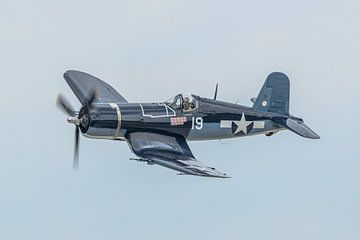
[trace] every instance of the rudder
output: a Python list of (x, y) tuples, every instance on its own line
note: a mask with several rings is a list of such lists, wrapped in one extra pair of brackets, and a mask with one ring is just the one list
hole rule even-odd
[(289, 115), (289, 104), (290, 84), (289, 79), (284, 73), (278, 72), (272, 72), (267, 78), (265, 82), (254, 103), (253, 108), (260, 111), (277, 113), (285, 115)]

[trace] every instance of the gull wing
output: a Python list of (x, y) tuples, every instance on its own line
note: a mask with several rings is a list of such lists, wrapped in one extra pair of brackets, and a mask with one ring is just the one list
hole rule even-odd
[(227, 178), (228, 176), (224, 173), (220, 172), (214, 168), (210, 167), (195, 159), (184, 137), (180, 136), (167, 135), (149, 132), (131, 132), (128, 137), (128, 142), (132, 150), (140, 159), (135, 160), (146, 162), (150, 164), (155, 164), (178, 171), (182, 174), (189, 175), (193, 175), (207, 177)]
[(94, 101), (96, 103), (110, 103), (127, 102), (127, 100), (118, 93), (113, 87), (101, 80), (89, 74), (82, 72), (73, 70), (69, 70), (64, 73), (64, 77), (66, 81), (83, 106), (85, 104), (89, 93), (94, 89), (96, 90), (96, 97)]

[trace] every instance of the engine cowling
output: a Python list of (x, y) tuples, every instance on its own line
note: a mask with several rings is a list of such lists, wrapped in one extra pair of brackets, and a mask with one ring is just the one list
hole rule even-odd
[(85, 134), (87, 137), (105, 139), (121, 139), (120, 131), (121, 127), (121, 113), (118, 104), (93, 104), (92, 108), (88, 112), (80, 113), (80, 128), (83, 134)]

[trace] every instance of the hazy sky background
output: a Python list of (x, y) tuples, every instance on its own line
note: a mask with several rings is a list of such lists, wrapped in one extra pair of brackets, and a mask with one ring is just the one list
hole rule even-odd
[[(0, 0), (1, 137), (0, 142), (0, 239), (203, 239), (356, 240), (360, 239), (359, 137), (360, 41), (360, 1), (171, 1), (167, 0), (147, 1), (12, 1)], [(231, 179), (212, 179), (178, 175), (173, 171), (128, 160), (132, 155), (126, 143), (107, 141), (97, 141), (81, 138), (80, 151), (80, 172), (72, 172), (72, 163), (74, 126), (67, 124), (65, 115), (56, 108), (55, 101), (58, 92), (64, 93), (78, 109), (79, 104), (61, 75), (68, 69), (75, 69), (88, 72), (110, 83), (129, 101), (162, 101), (180, 92), (193, 93), (208, 97), (212, 97), (216, 82), (220, 83), (218, 99), (250, 105), (250, 98), (256, 96), (266, 77), (271, 71), (285, 71), (291, 80), (291, 112), (300, 117), (322, 137), (319, 141), (305, 139), (289, 132), (283, 132), (271, 137), (260, 136), (223, 141), (189, 142), (194, 154), (200, 160), (229, 174)]]

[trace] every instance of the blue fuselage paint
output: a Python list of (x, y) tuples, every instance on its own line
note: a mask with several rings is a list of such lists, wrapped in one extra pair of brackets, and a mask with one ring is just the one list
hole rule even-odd
[(191, 141), (200, 140), (210, 140), (223, 139), (247, 136), (277, 132), (283, 129), (272, 121), (267, 113), (257, 112), (250, 108), (234, 104), (229, 104), (218, 101), (198, 99), (199, 105), (191, 111), (185, 111), (171, 107), (166, 103), (138, 103), (98, 104), (94, 105), (93, 109), (89, 114), (90, 120), (86, 129), (83, 133), (89, 137), (120, 140), (127, 138), (127, 134), (134, 132), (154, 132), (179, 135)]

